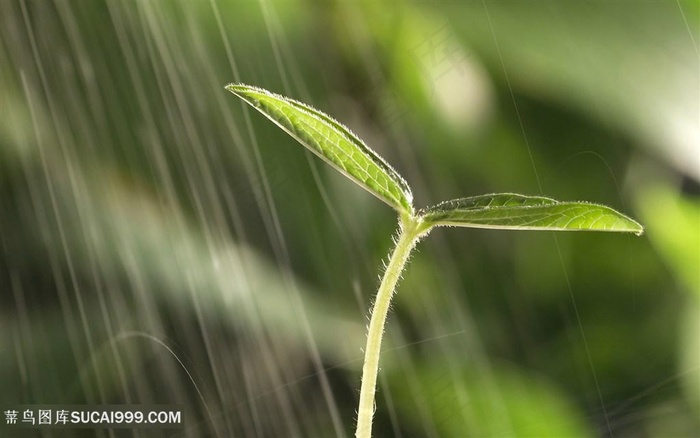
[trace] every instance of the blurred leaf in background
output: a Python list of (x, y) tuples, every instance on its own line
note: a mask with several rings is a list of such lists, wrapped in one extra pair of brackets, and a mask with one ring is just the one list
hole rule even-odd
[[(353, 430), (365, 316), (396, 218), (382, 204), (323, 166), (222, 89), (230, 81), (254, 84), (313, 105), (350, 127), (412, 183), (418, 208), (453, 197), (492, 192), (517, 192), (608, 204), (647, 225), (646, 236), (517, 234), (484, 230), (436, 231), (415, 256), (398, 291), (390, 321), (377, 408), (376, 436), (696, 436), (700, 426), (698, 282), (700, 278), (700, 129), (699, 74), (700, 8), (697, 2), (343, 2), (150, 2), (0, 1), (0, 307), (0, 404), (77, 403), (181, 404), (187, 413), (183, 436), (349, 436)], [(108, 431), (80, 430), (76, 436), (108, 436)]]

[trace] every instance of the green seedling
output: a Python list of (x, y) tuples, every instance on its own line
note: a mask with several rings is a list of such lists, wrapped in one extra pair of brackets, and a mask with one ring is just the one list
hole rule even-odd
[(303, 145), (360, 186), (396, 210), (399, 216), (398, 238), (382, 278), (371, 313), (364, 359), (356, 433), (356, 438), (369, 438), (371, 433), (381, 342), (391, 298), (411, 252), (419, 240), (437, 226), (449, 226), (514, 230), (601, 231), (643, 234), (643, 227), (632, 219), (608, 207), (585, 202), (562, 202), (539, 196), (528, 196), (511, 193), (490, 194), (447, 201), (417, 211), (413, 209), (411, 189), (404, 179), (375, 152), (347, 128), (327, 115), (307, 105), (260, 88), (239, 84), (230, 84), (225, 88), (256, 109)]

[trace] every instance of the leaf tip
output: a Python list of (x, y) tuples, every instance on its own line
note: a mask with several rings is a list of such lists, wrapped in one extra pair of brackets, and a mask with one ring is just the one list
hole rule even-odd
[(643, 226), (642, 225), (637, 223), (637, 228), (634, 232), (634, 234), (638, 237), (642, 236), (643, 235), (645, 231)]
[(259, 109), (261, 96), (271, 96), (271, 93), (261, 88), (240, 83), (238, 84), (231, 83), (225, 86), (225, 89), (229, 91), (250, 105)]
[(249, 86), (241, 83), (237, 84), (233, 83), (228, 83), (224, 88), (229, 91), (237, 95), (244, 94), (245, 92), (246, 91), (251, 89), (252, 87)]
[(620, 213), (616, 213), (624, 220), (624, 228), (618, 230), (614, 229), (611, 231), (617, 231), (628, 232), (633, 234), (638, 237), (643, 235), (645, 231), (643, 226), (638, 222), (631, 218)]

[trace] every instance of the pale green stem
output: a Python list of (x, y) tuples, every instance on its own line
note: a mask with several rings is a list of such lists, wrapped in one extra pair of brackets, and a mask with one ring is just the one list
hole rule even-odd
[(356, 434), (356, 438), (370, 438), (375, 401), (375, 396), (381, 346), (385, 323), (394, 290), (412, 250), (422, 235), (429, 230), (421, 223), (420, 219), (404, 218), (402, 227), (394, 250), (391, 256), (377, 293), (374, 305), (372, 309), (365, 352)]

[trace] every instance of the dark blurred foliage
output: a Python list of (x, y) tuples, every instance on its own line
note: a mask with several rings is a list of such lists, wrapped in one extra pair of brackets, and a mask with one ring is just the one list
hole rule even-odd
[[(0, 331), (0, 399), (3, 409), (20, 404), (173, 404), (185, 408), (186, 427), (167, 436), (352, 436), (366, 317), (397, 220), (389, 209), (342, 177), (223, 89), (228, 82), (246, 82), (302, 100), (346, 123), (409, 180), (419, 207), (449, 198), (503, 191), (605, 203), (640, 220), (648, 229), (643, 237), (588, 233), (529, 233), (439, 229), (421, 243), (400, 285), (391, 314), (382, 365), (375, 436), (541, 436), (692, 437), (700, 430), (700, 202), (696, 188), (700, 180), (699, 7), (695, 1), (641, 2), (390, 2), (230, 1), (106, 2), (0, 1)], [(70, 436), (110, 436), (107, 430), (80, 430)], [(121, 431), (115, 436), (154, 436), (159, 431)]]

